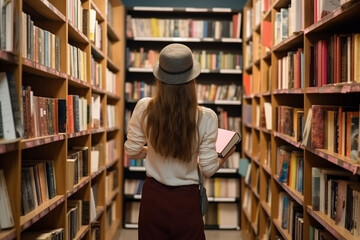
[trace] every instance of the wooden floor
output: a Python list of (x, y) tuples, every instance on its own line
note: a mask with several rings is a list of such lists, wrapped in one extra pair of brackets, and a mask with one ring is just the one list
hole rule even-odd
[[(221, 230), (206, 230), (205, 233), (206, 236), (206, 240), (220, 240), (224, 239), (229, 240), (241, 240), (243, 239), (241, 233), (241, 231)], [(114, 239), (115, 240), (137, 240), (137, 230), (125, 229), (120, 229), (118, 238)]]

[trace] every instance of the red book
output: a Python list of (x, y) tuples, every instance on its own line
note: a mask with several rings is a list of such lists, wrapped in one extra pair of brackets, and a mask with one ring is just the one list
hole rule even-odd
[(234, 131), (227, 130), (220, 128), (218, 130), (218, 134), (216, 144), (216, 152), (217, 150), (219, 156), (222, 157), (226, 156), (226, 155), (232, 148), (234, 146), (240, 142), (241, 141), (241, 137), (240, 134)]
[(68, 95), (67, 98), (67, 129), (67, 133), (73, 133), (74, 131), (74, 120), (73, 103), (73, 95)]
[(244, 94), (247, 95), (251, 94), (251, 79), (250, 75), (246, 74), (243, 74), (243, 82), (244, 90)]
[(269, 21), (263, 21), (262, 24), (262, 32), (261, 36), (262, 44), (267, 47), (270, 48), (272, 48), (272, 23)]

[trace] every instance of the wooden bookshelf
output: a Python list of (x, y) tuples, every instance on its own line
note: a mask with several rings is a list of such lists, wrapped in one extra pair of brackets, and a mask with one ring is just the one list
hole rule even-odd
[[(243, 19), (241, 10), (226, 8), (189, 8), (155, 7), (135, 7), (127, 9), (127, 42), (125, 95), (125, 126), (128, 121), (132, 110), (139, 99), (143, 97), (151, 97), (154, 90), (154, 77), (152, 73), (152, 69), (162, 48), (171, 43), (183, 43), (191, 48), (195, 57), (202, 65), (201, 73), (197, 80), (198, 98), (198, 103), (212, 109), (218, 114), (220, 122), (219, 127), (232, 129), (240, 132), (241, 102), (241, 93), (242, 57), (242, 45), (241, 26), (234, 20), (238, 15), (240, 23)], [(210, 202), (209, 213), (205, 218), (205, 228), (214, 229), (222, 228), (221, 224), (214, 219), (216, 208), (226, 205), (234, 206), (233, 210), (236, 220), (232, 226), (223, 226), (223, 228), (240, 229), (239, 177), (236, 166), (229, 166), (218, 172), (214, 178), (208, 179), (208, 195)], [(127, 192), (124, 196), (124, 209), (128, 214), (124, 213), (124, 228), (137, 228), (137, 222), (130, 222), (132, 213), (136, 215), (136, 210), (130, 208), (133, 204), (136, 208), (142, 195), (134, 189), (133, 194)], [(144, 167), (132, 165), (125, 162), (124, 186), (126, 190), (131, 179), (141, 180), (146, 176)], [(238, 182), (231, 187), (237, 191), (237, 196), (230, 196), (214, 194), (214, 185), (218, 184), (222, 186), (227, 179), (234, 179)], [(214, 98), (216, 93), (221, 87), (225, 93), (228, 90), (236, 94), (232, 97)], [(237, 34), (232, 30), (233, 24), (238, 25)], [(232, 162), (237, 162), (239, 155), (240, 147), (238, 153)]]
[[(312, 191), (316, 185), (311, 168), (329, 168), (337, 172), (344, 171), (353, 176), (352, 181), (355, 185), (359, 183), (359, 161), (347, 153), (342, 153), (338, 144), (333, 151), (329, 136), (325, 139), (323, 148), (313, 147), (311, 141), (316, 139), (312, 136), (307, 144), (303, 139), (304, 125), (295, 124), (295, 115), (305, 123), (308, 116), (315, 105), (322, 107), (326, 105), (335, 106), (335, 113), (340, 115), (339, 110), (359, 112), (358, 80), (352, 69), (359, 65), (353, 59), (355, 35), (359, 33), (359, 28), (352, 23), (360, 21), (358, 14), (360, 7), (359, 1), (339, 1), (343, 3), (321, 16), (321, 1), (273, 0), (248, 0), (244, 7), (243, 35), (244, 69), (243, 78), (244, 88), (249, 89), (242, 97), (244, 123), (242, 127), (244, 158), (249, 158), (251, 169), (249, 178), (241, 180), (242, 199), (246, 204), (250, 200), (251, 211), (243, 212), (241, 216), (241, 229), (248, 233), (251, 239), (307, 239), (316, 231), (329, 235), (336, 239), (357, 239), (356, 232), (352, 234), (348, 228), (335, 223), (334, 217), (321, 210), (314, 210)], [(348, 62), (337, 62), (341, 52), (335, 57), (335, 49), (340, 49), (335, 40), (344, 36), (348, 38)], [(293, 152), (301, 155), (302, 160), (297, 160), (296, 174), (289, 173), (287, 180), (282, 178), (284, 171), (283, 156), (290, 156), (288, 171), (291, 171)], [(292, 225), (280, 215), (284, 210), (284, 195), (291, 201), (289, 219), (294, 219), (300, 229), (295, 235)], [(271, 104), (270, 114), (271, 128), (266, 128), (266, 116), (265, 106)], [(339, 69), (342, 65), (350, 70), (344, 80)], [(280, 29), (277, 20), (285, 19), (285, 29)], [(260, 192), (255, 185), (258, 172), (260, 173)], [(321, 52), (312, 49), (316, 48), (326, 47), (328, 51), (322, 50), (322, 58), (317, 56)], [(324, 134), (328, 134), (330, 126), (327, 121), (324, 125)], [(290, 118), (292, 132), (288, 132), (286, 122)], [(302, 184), (290, 186), (292, 179)], [(300, 128), (301, 132), (297, 139), (294, 133)], [(357, 207), (349, 208), (350, 212), (358, 212)], [(271, 193), (271, 204), (268, 204), (268, 193)], [(343, 135), (337, 133), (335, 142)], [(260, 221), (253, 222), (258, 213)], [(334, 125), (337, 132), (340, 125)], [(301, 172), (297, 171), (302, 164)], [(346, 129), (349, 125), (342, 125)], [(260, 204), (260, 211), (256, 210)], [(313, 115), (312, 122), (316, 121)], [(250, 184), (247, 179), (251, 179)]]
[[(62, 228), (64, 239), (94, 239), (112, 239), (122, 224), (122, 175), (124, 100), (124, 91), (123, 87), (125, 62), (122, 56), (125, 55), (124, 31), (125, 27), (125, 8), (120, 0), (81, 0), (67, 1), (43, 0), (30, 1), (26, 0), (11, 0), (11, 21), (5, 24), (13, 27), (12, 34), (5, 36), (1, 30), (1, 40), (9, 36), (12, 47), (0, 45), (0, 72), (6, 72), (13, 76), (16, 96), (20, 106), (21, 124), (25, 130), (20, 136), (10, 139), (0, 139), (0, 167), (4, 172), (14, 224), (9, 228), (0, 230), (0, 240), (24, 239), (32, 232)], [(92, 98), (94, 94), (100, 95), (99, 125), (92, 125), (93, 108)], [(76, 181), (69, 183), (68, 173), (71, 169), (67, 162), (74, 151), (82, 152), (76, 155), (77, 167), (73, 174)], [(77, 205), (76, 210), (82, 212), (83, 221), (79, 219), (79, 225), (74, 228), (72, 208), (74, 200), (80, 200), (82, 205)], [(91, 38), (91, 11), (95, 14), (97, 22), (96, 41)], [(91, 187), (97, 186), (94, 206), (95, 212), (94, 218), (90, 220), (91, 213)], [(97, 170), (91, 171), (95, 157), (92, 153), (95, 146), (100, 146)], [(29, 167), (34, 173), (28, 182), (34, 186), (30, 191), (26, 184), (25, 167)], [(40, 105), (41, 116), (36, 120), (30, 110)], [(72, 106), (75, 111), (69, 112), (69, 95), (79, 98)], [(37, 204), (24, 206), (25, 194), (28, 200)], [(94, 84), (95, 72), (101, 84)], [(44, 109), (40, 104), (40, 99), (47, 101)], [(54, 196), (47, 196), (45, 191), (54, 191)], [(13, 126), (6, 123), (0, 127), (6, 128)], [(29, 91), (25, 91), (25, 85)]]

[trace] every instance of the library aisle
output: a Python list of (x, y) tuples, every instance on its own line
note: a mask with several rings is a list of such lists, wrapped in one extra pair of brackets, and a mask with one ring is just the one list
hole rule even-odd
[[(217, 240), (221, 239), (234, 240), (238, 240), (247, 239), (242, 235), (241, 231), (233, 230), (205, 230), (206, 240)], [(120, 234), (120, 231), (118, 235), (120, 237), (113, 240), (133, 240), (137, 239), (137, 230), (135, 229), (122, 229)]]

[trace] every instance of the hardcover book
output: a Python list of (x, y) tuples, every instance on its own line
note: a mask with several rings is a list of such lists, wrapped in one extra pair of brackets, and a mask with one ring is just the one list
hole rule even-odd
[(218, 135), (216, 143), (216, 152), (217, 150), (219, 156), (222, 157), (226, 156), (226, 155), (232, 148), (234, 146), (240, 142), (241, 141), (241, 137), (239, 133), (232, 131), (219, 128), (218, 131)]

